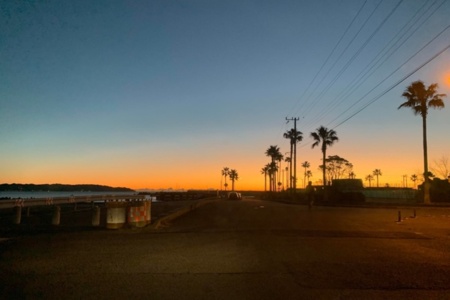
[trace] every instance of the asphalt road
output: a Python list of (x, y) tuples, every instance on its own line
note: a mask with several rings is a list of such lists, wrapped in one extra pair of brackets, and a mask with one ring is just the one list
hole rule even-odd
[(1, 296), (6, 299), (266, 299), (450, 299), (450, 210), (446, 208), (418, 208), (413, 219), (413, 208), (402, 209), (402, 222), (397, 222), (399, 209), (315, 207), (310, 211), (305, 206), (250, 200), (237, 201), (220, 201), (200, 207), (157, 230), (150, 228), (136, 230), (65, 232), (28, 236), (2, 243), (0, 256)]

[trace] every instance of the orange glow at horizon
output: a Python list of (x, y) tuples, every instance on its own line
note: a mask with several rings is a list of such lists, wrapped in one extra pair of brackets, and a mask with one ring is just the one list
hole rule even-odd
[[(25, 183), (44, 184), (48, 183), (75, 184), (97, 184), (118, 187), (127, 187), (133, 189), (197, 189), (201, 190), (212, 189), (224, 189), (224, 182), (220, 172), (225, 167), (236, 169), (240, 177), (235, 183), (235, 190), (251, 190), (260, 191), (264, 190), (265, 179), (260, 169), (270, 160), (263, 154), (253, 155), (242, 153), (235, 153), (226, 148), (223, 156), (219, 155), (209, 158), (196, 157), (187, 159), (174, 153), (166, 156), (160, 155), (157, 161), (135, 150), (126, 159), (122, 158), (123, 153), (109, 152), (92, 153), (88, 156), (76, 157), (66, 160), (62, 157), (54, 157), (50, 160), (45, 159), (32, 161), (21, 161), (21, 165), (8, 162), (3, 163), (8, 171), (8, 180), (0, 178), (0, 182), (13, 183)], [(408, 187), (412, 187), (413, 183), (409, 179), (412, 174), (418, 175), (422, 173), (422, 151), (420, 142), (413, 140), (408, 152), (399, 153), (388, 151), (381, 151), (376, 147), (370, 147), (364, 151), (355, 151), (355, 147), (351, 142), (339, 143), (330, 148), (329, 155), (337, 154), (349, 160), (354, 166), (354, 172), (357, 178), (362, 179), (365, 186), (369, 186), (369, 182), (365, 180), (366, 176), (372, 173), (374, 169), (381, 169), (383, 175), (379, 177), (379, 186), (399, 187), (403, 186), (403, 175), (408, 175)], [(297, 188), (304, 188), (304, 170), (301, 166), (302, 162), (306, 161), (310, 162), (310, 169), (313, 175), (310, 179), (314, 184), (320, 184), (322, 176), (319, 169), (320, 159), (320, 152), (316, 149), (302, 148), (297, 163)], [(227, 178), (228, 190), (231, 189), (231, 181)], [(352, 140), (342, 134), (342, 140)], [(437, 155), (430, 154), (430, 161)], [(284, 173), (284, 186), (287, 185)], [(376, 185), (376, 179), (370, 185)], [(284, 162), (283, 168), (287, 167)], [(267, 189), (269, 184), (267, 178)]]
[[(224, 179), (220, 175), (220, 169), (208, 170), (204, 169), (200, 174), (189, 174), (182, 172), (176, 174), (162, 171), (154, 172), (123, 170), (117, 174), (113, 172), (101, 172), (93, 171), (88, 174), (84, 173), (58, 173), (59, 176), (46, 179), (42, 177), (38, 178), (35, 174), (30, 174), (19, 183), (27, 183), (44, 184), (48, 183), (75, 184), (97, 184), (115, 187), (125, 187), (133, 189), (182, 189), (186, 190), (193, 189), (203, 190), (210, 189), (219, 190), (224, 189)], [(258, 169), (253, 170), (242, 168), (242, 170), (237, 169), (240, 178), (235, 182), (235, 190), (248, 190), (263, 191), (265, 179)], [(412, 187), (413, 183), (409, 180), (412, 174), (416, 174), (420, 179), (420, 164), (415, 168), (406, 171), (394, 170), (390, 170), (381, 166), (382, 175), (378, 178), (380, 187), (388, 185), (392, 187), (402, 187), (402, 176), (407, 174), (408, 180), (408, 187)], [(369, 182), (365, 179), (367, 175), (372, 174), (374, 167), (361, 165), (355, 168), (356, 178), (363, 181), (364, 186), (369, 187)], [(314, 176), (310, 179), (314, 184), (321, 185), (322, 173), (314, 164), (311, 168)], [(298, 167), (298, 179), (297, 188), (303, 188), (303, 169)], [(372, 187), (376, 186), (376, 179), (374, 175), (371, 184)], [(228, 190), (231, 190), (231, 181), (227, 177)], [(283, 177), (284, 186), (287, 186), (286, 181)], [(269, 180), (267, 177), (267, 189), (269, 186)]]

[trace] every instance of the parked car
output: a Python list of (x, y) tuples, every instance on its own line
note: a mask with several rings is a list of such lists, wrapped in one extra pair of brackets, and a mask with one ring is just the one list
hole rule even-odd
[(232, 200), (241, 200), (242, 198), (241, 194), (237, 192), (229, 192), (227, 195), (227, 199)]

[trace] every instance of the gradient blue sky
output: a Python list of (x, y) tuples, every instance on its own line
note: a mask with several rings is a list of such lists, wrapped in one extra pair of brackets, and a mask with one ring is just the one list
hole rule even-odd
[[(304, 141), (299, 145), (298, 162), (310, 161), (314, 181), (320, 179), (321, 154), (319, 148), (311, 149), (310, 132), (323, 125), (336, 130), (341, 141), (327, 151), (329, 155), (338, 155), (352, 162), (357, 177), (363, 178), (377, 168), (382, 170), (381, 184), (401, 185), (403, 174), (420, 174), (422, 167), (421, 119), (406, 109), (396, 110), (404, 100), (401, 95), (406, 86), (419, 78), (427, 84), (438, 83), (440, 92), (450, 94), (450, 49), (446, 51), (399, 84), (402, 79), (448, 45), (450, 40), (450, 1), (406, 0), (402, 1), (354, 0), (284, 1), (0, 1), (0, 183), (90, 183), (137, 188), (220, 188), (222, 167), (235, 168), (239, 174), (238, 189), (263, 189), (265, 181), (259, 170), (270, 160), (264, 154), (269, 145), (278, 145), (283, 153), (289, 151), (289, 142), (281, 136), (294, 125), (286, 124), (285, 117), (299, 117), (298, 129), (304, 133)], [(450, 108), (447, 96), (446, 109), (429, 113), (429, 165), (441, 157), (450, 155)], [(365, 77), (364, 73), (370, 65), (376, 65)]]

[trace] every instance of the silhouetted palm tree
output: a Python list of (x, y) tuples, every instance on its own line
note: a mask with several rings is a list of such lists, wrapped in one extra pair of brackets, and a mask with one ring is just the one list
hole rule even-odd
[(235, 181), (237, 181), (239, 177), (238, 178), (238, 174), (236, 170), (235, 169), (231, 169), (229, 172), (229, 177), (232, 182), (232, 191), (234, 191), (235, 183)]
[[(290, 178), (291, 178), (292, 174), (292, 169), (291, 171), (292, 163), (292, 158), (290, 157), (285, 157), (285, 162), (289, 163), (289, 167), (286, 167), (286, 180), (288, 176)], [(290, 179), (286, 181), (287, 189), (292, 188), (291, 183), (292, 183), (291, 179)]]
[(289, 185), (288, 181), (289, 182), (288, 178), (289, 174), (288, 171), (289, 173), (289, 168), (290, 167), (286, 166), (285, 171), (286, 186), (286, 190), (287, 190), (291, 187), (287, 186)]
[(227, 182), (227, 177), (229, 174), (229, 169), (228, 167), (224, 167), (222, 170), (222, 177), (223, 175), (225, 179), (224, 182), (225, 190), (226, 190), (228, 185)]
[(268, 164), (264, 166), (261, 170), (261, 174), (264, 174), (264, 191), (267, 191), (267, 176), (269, 171), (270, 165), (271, 164)]
[(283, 136), (285, 138), (289, 139), (290, 143), (290, 158), (291, 158), (289, 162), (290, 175), (289, 176), (290, 180), (289, 181), (289, 185), (292, 189), (293, 185), (292, 180), (292, 174), (293, 170), (292, 166), (293, 160), (293, 150), (294, 144), (291, 136), (295, 133), (292, 133), (296, 130), (292, 129), (291, 130), (284, 133)]
[[(275, 146), (272, 145), (266, 150), (265, 155), (271, 157), (271, 162), (275, 164), (276, 166), (276, 161), (279, 157), (281, 154), (279, 147), (275, 145)], [(275, 191), (276, 189), (276, 173), (278, 169), (277, 167), (274, 172), (271, 174), (270, 179), (270, 189), (271, 191)]]
[(266, 151), (265, 154), (270, 157), (272, 162), (274, 162), (275, 161), (277, 156), (282, 154), (281, 153), (279, 147), (275, 145), (271, 145)]
[(411, 182), (412, 180), (414, 184), (414, 189), (416, 186), (416, 181), (418, 180), (418, 176), (414, 174), (412, 176), (411, 174), (410, 180), (411, 178)]
[(371, 187), (371, 181), (374, 179), (372, 175), (370, 174), (366, 176), (365, 179), (367, 181), (369, 181), (369, 187)]
[(313, 142), (312, 147), (313, 148), (320, 145), (321, 143), (321, 149), (323, 157), (322, 159), (323, 165), (322, 164), (323, 176), (323, 185), (326, 186), (326, 153), (327, 147), (331, 147), (333, 144), (339, 140), (336, 133), (333, 129), (328, 130), (326, 127), (322, 126), (318, 128), (317, 127), (316, 132), (311, 132), (311, 136), (314, 140), (314, 144)]
[[(303, 133), (297, 130), (297, 131), (293, 128), (283, 134), (283, 138), (289, 139), (290, 143), (290, 148), (291, 158), (293, 158), (293, 161), (291, 162), (290, 169), (291, 170), (290, 179), (291, 183), (290, 184), (293, 189), (293, 190), (295, 194), (297, 178), (296, 173), (296, 164), (297, 154), (296, 147), (297, 143), (302, 141), (303, 139)], [(294, 166), (293, 167), (292, 169), (292, 162)], [(291, 175), (293, 171), (294, 175)]]
[(270, 182), (270, 191), (276, 191), (276, 184), (275, 180), (276, 174), (278, 170), (278, 167), (275, 161), (268, 164), (268, 167), (269, 165), (268, 171)]
[(376, 176), (377, 180), (377, 187), (379, 187), (379, 176), (382, 176), (382, 173), (380, 169), (376, 169), (373, 171), (373, 175)]
[(402, 96), (408, 100), (397, 108), (408, 107), (412, 109), (415, 115), (422, 115), (423, 139), (424, 170), (424, 177), (425, 181), (424, 186), (424, 203), (429, 204), (430, 202), (429, 185), (428, 166), (427, 143), (427, 128), (426, 123), (428, 111), (428, 108), (441, 109), (445, 106), (443, 100), (446, 95), (437, 93), (438, 86), (436, 83), (426, 87), (422, 81), (416, 81), (406, 88)]
[(307, 179), (308, 182), (310, 179), (310, 177), (314, 176), (313, 175), (311, 171), (312, 170), (307, 170), (307, 173), (306, 171), (305, 175)]
[(306, 185), (306, 174), (307, 170), (310, 166), (310, 163), (308, 161), (304, 161), (306, 162), (303, 162), (301, 166), (305, 169), (304, 172), (304, 184), (303, 186), (305, 189)]
[[(277, 163), (277, 172), (276, 181), (279, 186), (281, 184), (279, 184), (281, 180), (281, 175), (279, 171), (278, 173), (278, 170), (282, 170), (281, 163), (283, 160), (283, 156), (280, 152), (275, 158), (275, 159)], [(279, 188), (278, 189), (279, 191)]]

